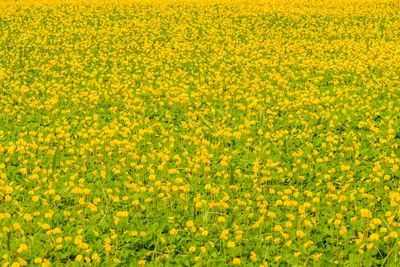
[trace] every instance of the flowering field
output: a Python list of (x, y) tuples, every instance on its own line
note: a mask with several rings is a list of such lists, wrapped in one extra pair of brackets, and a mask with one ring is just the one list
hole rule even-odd
[(400, 264), (400, 170), (400, 5), (399, 1), (369, 0), (310, 1), (302, 0), (243, 1), (234, 3), (221, 1), (161, 1), (115, 2), (0, 1), (0, 261), (3, 266), (70, 264), (74, 266), (135, 266), (140, 264), (164, 266), (278, 265), (289, 266), (394, 266)]

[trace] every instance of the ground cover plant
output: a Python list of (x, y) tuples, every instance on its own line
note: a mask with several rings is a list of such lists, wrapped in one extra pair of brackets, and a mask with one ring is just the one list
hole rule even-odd
[(3, 266), (39, 265), (106, 266), (120, 265), (179, 266), (212, 266), (231, 265), (254, 266), (394, 266), (400, 264), (399, 215), (400, 194), (399, 175), (400, 149), (400, 7), (398, 1), (360, 0), (321, 1), (287, 0), (226, 2), (222, 1), (117, 1), (29, 1), (0, 2), (0, 260)]

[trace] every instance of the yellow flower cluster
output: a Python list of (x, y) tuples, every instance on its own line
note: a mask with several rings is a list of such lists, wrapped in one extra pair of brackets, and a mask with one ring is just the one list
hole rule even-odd
[(81, 266), (143, 265), (214, 266), (226, 265), (261, 266), (281, 264), (285, 266), (378, 265), (399, 266), (400, 244), (398, 237), (400, 222), (400, 2), (392, 0), (273, 0), (269, 1), (185, 0), (110, 1), (72, 0), (6, 1), (0, 1), (0, 258), (2, 266), (49, 265), (75, 264)]

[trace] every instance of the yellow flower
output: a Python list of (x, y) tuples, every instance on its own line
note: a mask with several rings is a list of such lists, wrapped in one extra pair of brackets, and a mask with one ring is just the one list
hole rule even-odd
[(220, 239), (227, 240), (229, 232), (229, 231), (230, 230), (227, 229), (223, 230), (220, 237), (222, 238)]
[(241, 262), (242, 261), (238, 258), (237, 257), (233, 258), (233, 264), (235, 265), (239, 265)]
[(227, 244), (227, 247), (230, 248), (234, 248), (235, 246), (235, 242), (231, 241), (230, 240)]
[(251, 255), (250, 257), (253, 262), (257, 261), (257, 256), (255, 252), (253, 251), (252, 250)]
[(274, 228), (275, 231), (277, 232), (281, 232), (283, 229), (280, 225), (276, 225)]
[(378, 241), (379, 239), (379, 235), (376, 233), (374, 233), (370, 235), (370, 240), (373, 241)]
[(314, 245), (314, 242), (310, 240), (308, 240), (304, 245), (305, 248), (309, 248), (313, 243)]
[(341, 226), (340, 233), (341, 234), (343, 235), (347, 233), (347, 228), (345, 226)]
[(217, 218), (219, 219), (217, 221), (221, 223), (225, 222), (225, 218), (221, 216)]
[(24, 220), (28, 222), (32, 221), (33, 217), (29, 214), (25, 214), (24, 216)]
[(397, 239), (398, 237), (398, 233), (396, 232), (392, 232), (388, 235), (392, 238)]
[(297, 230), (296, 233), (297, 237), (301, 239), (305, 236), (304, 232), (301, 230)]
[(27, 245), (22, 243), (23, 244), (20, 244), (19, 248), (17, 250), (18, 253), (22, 253), (23, 251), (27, 251), (28, 250), (28, 246)]
[(47, 230), (51, 228), (49, 224), (45, 223), (43, 224), (42, 225), (42, 229)]
[(117, 217), (128, 217), (128, 212), (126, 211), (118, 211), (116, 214)]
[(346, 171), (350, 170), (351, 167), (347, 165), (341, 165), (341, 169), (342, 171)]
[(371, 211), (370, 211), (367, 209), (364, 208), (360, 210), (361, 217), (366, 218), (372, 218), (372, 214)]
[(93, 260), (97, 262), (100, 262), (100, 257), (98, 253), (94, 253), (91, 258)]
[(313, 260), (317, 261), (318, 260), (319, 260), (322, 255), (323, 254), (320, 253), (312, 255)]

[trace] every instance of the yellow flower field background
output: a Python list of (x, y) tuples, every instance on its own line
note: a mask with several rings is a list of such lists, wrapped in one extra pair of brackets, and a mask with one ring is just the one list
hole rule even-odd
[(0, 259), (2, 266), (45, 266), (67, 264), (74, 266), (135, 266), (141, 264), (152, 266), (214, 266), (231, 265), (254, 266), (395, 266), (399, 264), (400, 190), (400, 3), (396, 1), (360, 0), (323, 1), (289, 0), (255, 1), (17, 1), (0, 1)]

